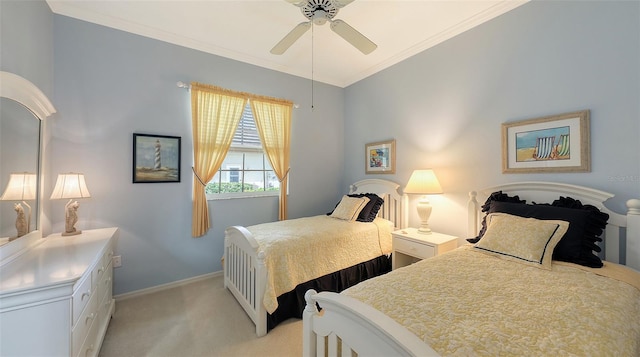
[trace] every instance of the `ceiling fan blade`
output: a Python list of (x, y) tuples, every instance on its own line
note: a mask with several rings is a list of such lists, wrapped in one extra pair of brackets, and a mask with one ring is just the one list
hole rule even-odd
[(374, 51), (378, 46), (370, 40), (345, 22), (341, 20), (333, 20), (330, 25), (331, 30), (332, 30), (363, 53), (368, 54)]
[(311, 28), (312, 23), (309, 21), (298, 24), (293, 30), (292, 30), (281, 40), (272, 48), (270, 52), (275, 55), (281, 55), (306, 32)]
[(303, 0), (284, 0), (287, 2), (296, 6), (300, 7), (306, 2)]
[[(336, 7), (341, 8), (348, 5), (349, 4), (355, 0), (334, 0), (334, 5), (335, 3)], [(286, 1), (290, 1), (292, 0), (288, 0)]]

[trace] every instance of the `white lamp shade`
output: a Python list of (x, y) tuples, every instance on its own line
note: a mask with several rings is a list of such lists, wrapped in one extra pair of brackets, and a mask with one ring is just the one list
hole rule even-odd
[(37, 186), (37, 179), (36, 174), (28, 173), (14, 173), (10, 174), (9, 181), (0, 199), (1, 200), (11, 200), (16, 201), (33, 200), (36, 198)]
[(63, 199), (86, 198), (91, 197), (86, 185), (84, 175), (80, 173), (67, 173), (65, 174), (59, 174), (52, 194), (50, 198), (53, 199)]
[(433, 170), (431, 169), (425, 169), (423, 170), (415, 170), (410, 177), (409, 181), (404, 189), (404, 193), (413, 194), (439, 194), (444, 193), (437, 178)]

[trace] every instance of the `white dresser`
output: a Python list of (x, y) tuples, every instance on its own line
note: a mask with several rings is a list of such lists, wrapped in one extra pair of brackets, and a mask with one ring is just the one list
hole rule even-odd
[(112, 280), (113, 274), (112, 259), (118, 228), (84, 230), (81, 235), (69, 236), (51, 235), (18, 257), (0, 267), (0, 356), (94, 356), (98, 353), (111, 317), (115, 310), (115, 301), (112, 297)]

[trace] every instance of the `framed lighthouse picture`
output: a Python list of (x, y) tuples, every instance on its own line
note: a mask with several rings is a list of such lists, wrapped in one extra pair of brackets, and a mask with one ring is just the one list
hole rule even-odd
[(133, 183), (149, 183), (180, 182), (181, 152), (181, 137), (135, 133), (133, 135)]

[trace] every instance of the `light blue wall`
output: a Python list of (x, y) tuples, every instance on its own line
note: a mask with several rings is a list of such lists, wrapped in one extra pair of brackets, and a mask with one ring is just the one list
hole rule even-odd
[[(17, 74), (33, 83), (49, 98), (53, 98), (53, 84), (54, 80), (53, 65), (53, 15), (45, 1), (23, 1), (1, 0), (0, 5), (0, 70)], [(45, 155), (42, 160), (43, 177), (46, 177), (50, 164), (48, 148), (50, 135), (48, 124), (57, 117), (55, 113), (42, 122), (42, 143)], [(50, 229), (49, 206), (48, 199), (40, 203), (43, 213), (39, 218), (39, 225), (44, 231)], [(45, 190), (51, 189), (45, 182)], [(39, 138), (33, 138), (33, 143), (37, 142)], [(14, 212), (9, 215), (15, 219)], [(34, 206), (34, 212), (39, 209)], [(2, 217), (4, 223), (6, 217)]]
[(0, 5), (0, 70), (20, 75), (33, 83), (42, 90), (44, 94), (51, 98), (53, 93), (53, 15), (45, 1), (33, 1), (1, 0)]
[[(277, 198), (264, 198), (216, 201), (210, 204), (212, 228), (206, 236), (195, 239), (191, 237), (192, 154), (190, 92), (175, 85), (177, 81), (207, 83), (235, 90), (289, 99), (300, 106), (293, 112), (289, 214), (291, 218), (326, 212), (349, 187), (341, 187), (341, 170), (343, 166), (343, 89), (321, 84), (315, 86), (314, 111), (310, 110), (310, 81), (296, 77), (62, 16), (55, 16), (54, 26), (55, 50), (55, 101), (59, 114), (53, 127), (53, 171), (58, 172), (77, 171), (85, 173), (92, 198), (80, 202), (78, 227), (82, 229), (116, 226), (122, 229), (115, 253), (121, 255), (123, 266), (115, 270), (115, 295), (222, 270), (220, 259), (223, 254), (224, 229), (231, 225), (245, 225), (278, 220)], [(132, 136), (134, 132), (182, 137), (181, 183), (132, 184)], [(62, 203), (56, 205), (54, 231), (63, 230)]]
[[(434, 209), (430, 222), (434, 230), (466, 237), (466, 203), (468, 191), (506, 182), (532, 180), (566, 182), (594, 187), (620, 196), (607, 204), (613, 209), (623, 213), (625, 201), (640, 195), (640, 2), (612, 2), (539, 1), (531, 2), (357, 83), (346, 88), (345, 154), (344, 184), (363, 178), (362, 157), (364, 143), (393, 138), (397, 139), (397, 172), (386, 177), (405, 185), (413, 169), (434, 167), (446, 194), (432, 198)], [(501, 123), (582, 110), (591, 110), (591, 155), (592, 171), (588, 173), (542, 174), (501, 174)], [(410, 225), (415, 226), (419, 221), (414, 209), (415, 198), (410, 201)]]

